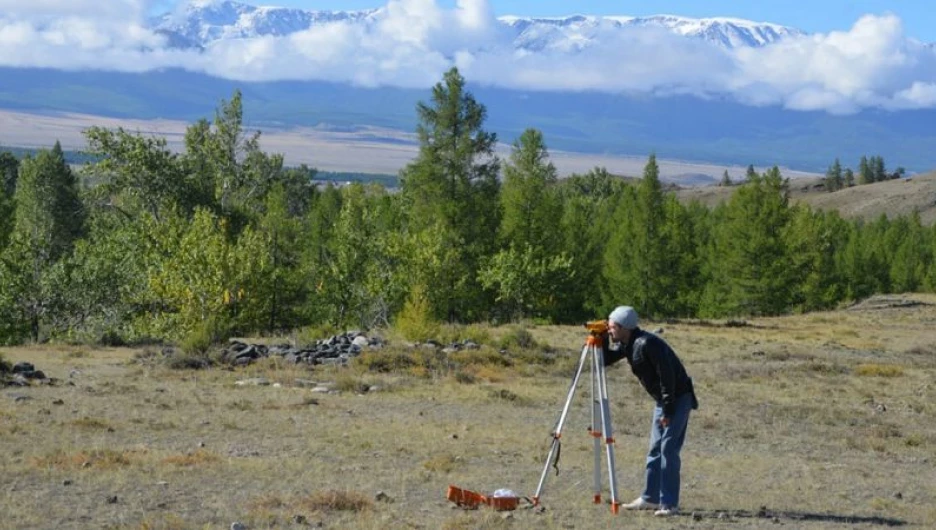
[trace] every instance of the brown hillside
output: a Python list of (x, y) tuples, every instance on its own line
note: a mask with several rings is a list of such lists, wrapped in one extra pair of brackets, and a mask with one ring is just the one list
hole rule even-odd
[[(810, 178), (795, 179), (790, 181), (791, 198), (793, 202), (804, 202), (817, 209), (828, 210), (837, 210), (844, 218), (872, 220), (883, 214), (892, 217), (911, 214), (914, 210), (919, 211), (922, 222), (926, 225), (932, 225), (936, 220), (936, 171), (911, 177), (849, 188), (832, 193), (825, 192), (820, 179)], [(710, 207), (728, 199), (736, 187), (711, 187), (681, 189), (676, 192), (679, 199), (685, 203), (696, 200)]]

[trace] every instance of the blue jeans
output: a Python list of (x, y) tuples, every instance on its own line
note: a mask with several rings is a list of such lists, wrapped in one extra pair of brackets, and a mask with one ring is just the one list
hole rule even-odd
[(650, 443), (646, 461), (646, 483), (642, 498), (648, 502), (661, 504), (670, 507), (678, 507), (680, 488), (680, 451), (684, 443), (693, 397), (691, 393), (685, 393), (676, 400), (675, 412), (670, 419), (668, 427), (664, 428), (658, 423), (663, 415), (663, 407), (659, 404), (655, 407), (650, 435)]

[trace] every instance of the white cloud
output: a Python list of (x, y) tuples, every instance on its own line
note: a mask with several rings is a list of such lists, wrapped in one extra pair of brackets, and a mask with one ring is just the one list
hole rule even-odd
[(69, 69), (89, 68), (134, 71), (176, 66), (242, 80), (315, 79), (361, 84), (427, 87), (438, 81), (445, 70), (456, 64), (470, 81), (507, 87), (546, 90), (590, 90), (652, 94), (729, 95), (750, 105), (782, 105), (790, 109), (850, 113), (864, 108), (905, 109), (936, 107), (936, 49), (905, 37), (900, 19), (894, 15), (864, 16), (847, 30), (785, 39), (766, 47), (730, 50), (654, 27), (635, 27), (623, 32), (609, 23), (600, 24), (556, 47), (530, 52), (515, 50), (512, 33), (495, 20), (489, 0), (457, 0), (454, 8), (443, 8), (434, 0), (390, 0), (368, 24), (337, 23), (320, 25), (289, 36), (219, 40), (202, 52), (167, 49), (165, 39), (145, 28), (144, 17), (155, 0), (0, 0), (0, 66), (36, 66)]
[(863, 16), (848, 32), (835, 32), (792, 39), (759, 49), (741, 49), (735, 52), (740, 75), (727, 87), (729, 92), (739, 91), (743, 94), (766, 85), (775, 91), (775, 97), (768, 103), (783, 103), (793, 109), (812, 110), (824, 109), (834, 112), (850, 112), (863, 107), (906, 108), (914, 102), (926, 102), (927, 98), (907, 93), (897, 100), (899, 94), (913, 90), (914, 84), (930, 84), (936, 81), (936, 54), (933, 49), (907, 38), (903, 33), (900, 19), (893, 15), (877, 16)]

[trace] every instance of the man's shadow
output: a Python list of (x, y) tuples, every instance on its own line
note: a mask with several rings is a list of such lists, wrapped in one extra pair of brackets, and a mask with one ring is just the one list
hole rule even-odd
[(892, 527), (904, 526), (908, 524), (906, 521), (889, 517), (875, 516), (845, 515), (825, 513), (816, 513), (780, 510), (771, 510), (762, 506), (758, 511), (738, 510), (694, 510), (682, 513), (682, 515), (691, 516), (696, 520), (709, 519), (765, 519), (777, 522), (791, 521), (804, 522), (819, 522), (849, 524), (868, 524)]

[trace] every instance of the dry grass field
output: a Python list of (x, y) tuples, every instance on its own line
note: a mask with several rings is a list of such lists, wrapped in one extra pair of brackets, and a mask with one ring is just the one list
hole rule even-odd
[[(305, 164), (324, 171), (396, 174), (418, 155), (418, 140), (415, 133), (384, 128), (363, 126), (353, 131), (333, 131), (310, 127), (280, 128), (262, 127), (261, 146), (266, 151), (283, 154), (287, 165)], [(112, 128), (122, 127), (132, 133), (165, 138), (169, 148), (178, 151), (184, 150), (184, 134), (188, 123), (175, 120), (152, 120), (120, 118), (68, 113), (30, 113), (0, 109), (0, 145), (33, 148), (49, 148), (57, 139), (66, 150), (81, 150), (87, 146), (83, 131), (92, 126)], [(640, 176), (647, 161), (647, 156), (622, 156), (599, 154), (589, 154), (551, 150), (551, 158), (560, 176), (587, 172), (597, 167), (604, 167), (613, 174)], [(706, 174), (719, 179), (726, 169), (736, 179), (742, 179), (747, 166), (734, 166), (659, 159), (661, 177), (680, 181), (685, 175)], [(784, 170), (784, 175), (798, 179), (818, 176), (812, 173)], [(503, 143), (498, 146), (498, 155), (505, 159), (510, 155), (511, 146)], [(249, 131), (256, 130), (249, 122), (245, 127)]]
[[(454, 355), (439, 370), (417, 366), (381, 373), (367, 371), (363, 361), (346, 368), (303, 368), (267, 360), (241, 369), (174, 370), (157, 363), (141, 362), (138, 350), (49, 345), (0, 349), (7, 362), (29, 361), (58, 381), (53, 385), (0, 388), (0, 528), (23, 529), (116, 528), (139, 529), (229, 528), (236, 521), (248, 528), (455, 529), (547, 528), (735, 528), (873, 529), (893, 526), (935, 528), (936, 519), (936, 297), (921, 295), (892, 300), (881, 297), (841, 311), (736, 322), (650, 322), (679, 352), (696, 383), (701, 406), (691, 419), (683, 460), (683, 515), (663, 522), (646, 513), (612, 515), (608, 507), (591, 504), (592, 447), (587, 428), (588, 388), (580, 387), (564, 432), (559, 476), (549, 475), (539, 509), (522, 508), (512, 512), (458, 509), (444, 498), (449, 484), (489, 493), (501, 487), (533, 495), (585, 333), (578, 327), (530, 327), (538, 348), (501, 354), (491, 348)], [(651, 403), (624, 365), (608, 371), (622, 502), (639, 494)], [(399, 358), (404, 346), (392, 346), (359, 359)], [(318, 393), (307, 382), (328, 383), (336, 392)], [(237, 381), (265, 377), (271, 385), (237, 385)], [(492, 344), (504, 329), (490, 329)]]

